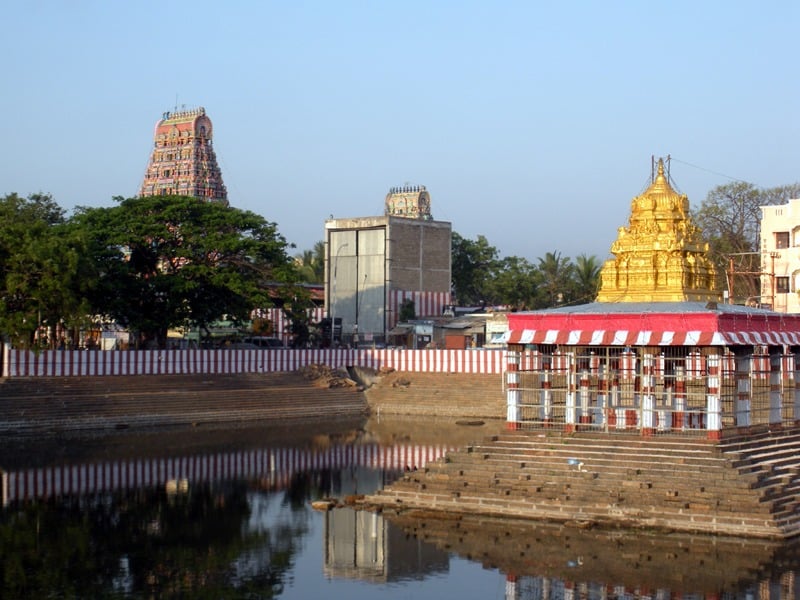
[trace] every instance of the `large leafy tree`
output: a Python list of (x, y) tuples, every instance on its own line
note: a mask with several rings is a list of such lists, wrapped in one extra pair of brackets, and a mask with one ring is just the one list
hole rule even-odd
[(67, 224), (63, 209), (47, 194), (36, 194), (23, 198), (14, 193), (0, 199), (0, 330), (21, 347), (31, 347), (36, 330), (48, 332), (47, 341), (52, 347), (56, 342), (57, 324), (63, 327), (79, 326), (81, 322), (87, 320), (89, 308), (85, 299), (90, 282), (83, 238)]
[[(758, 296), (760, 264), (759, 224), (761, 217), (761, 206), (781, 204), (800, 194), (800, 184), (789, 185), (766, 189), (760, 189), (748, 182), (734, 182), (713, 188), (694, 215), (694, 219), (709, 242), (711, 258), (717, 267), (719, 278), (718, 285), (725, 289), (731, 284), (734, 297)], [(724, 275), (732, 270), (735, 275), (727, 283)]]
[(82, 208), (75, 217), (76, 225), (93, 234), (90, 249), (97, 268), (97, 285), (92, 299), (95, 312), (106, 315), (136, 334), (138, 343), (165, 344), (168, 329), (190, 325), (205, 329), (211, 323), (224, 317), (235, 323), (248, 321), (253, 308), (270, 306), (266, 282), (289, 280), (294, 277), (293, 265), (287, 254), (287, 242), (277, 231), (276, 225), (251, 212), (183, 196), (157, 196), (140, 198), (117, 199), (118, 205), (110, 208)]
[(533, 308), (536, 304), (537, 289), (542, 280), (535, 266), (525, 259), (515, 256), (509, 256), (499, 261), (499, 267), (492, 284), (492, 299), (493, 303), (505, 305), (514, 310), (523, 310)]
[(496, 248), (490, 245), (485, 237), (480, 234), (475, 241), (464, 238), (457, 233), (452, 232), (452, 241), (451, 272), (453, 290), (457, 303), (463, 306), (474, 305), (492, 302), (492, 282), (495, 278), (498, 267), (498, 252)]

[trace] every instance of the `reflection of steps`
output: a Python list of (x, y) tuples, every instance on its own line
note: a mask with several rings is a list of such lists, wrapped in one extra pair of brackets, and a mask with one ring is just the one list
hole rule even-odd
[(0, 385), (0, 431), (50, 429), (56, 430), (184, 424), (188, 423), (245, 421), (258, 419), (303, 420), (365, 414), (367, 406), (363, 395), (352, 388), (321, 388), (293, 373), (274, 374), (196, 375), (30, 378), (7, 378)]
[(798, 469), (800, 453), (800, 436), (765, 437), (748, 445), (716, 446), (708, 442), (676, 437), (643, 438), (623, 436), (563, 436), (556, 434), (509, 432), (450, 454), (421, 472), (411, 473), (370, 500), (385, 505), (536, 518), (587, 523), (601, 522), (685, 530), (723, 532), (738, 535), (780, 536), (800, 531), (798, 499)]
[(506, 418), (506, 399), (501, 375), (451, 373), (416, 373), (395, 371), (381, 377), (378, 382), (365, 392), (372, 412), (379, 414), (414, 415), (424, 415), (463, 418)]

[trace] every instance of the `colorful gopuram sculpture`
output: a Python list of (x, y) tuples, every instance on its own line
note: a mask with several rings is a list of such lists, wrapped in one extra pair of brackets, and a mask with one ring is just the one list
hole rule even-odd
[(716, 289), (715, 268), (707, 256), (708, 245), (702, 238), (701, 233), (690, 217), (688, 197), (674, 191), (665, 175), (663, 159), (659, 159), (656, 176), (646, 191), (632, 201), (629, 225), (618, 229), (618, 236), (610, 249), (615, 258), (607, 260), (601, 271), (601, 288), (597, 298), (597, 302), (642, 302), (721, 301), (721, 293)]
[(154, 135), (154, 145), (140, 191), (140, 196), (173, 195), (191, 196), (203, 200), (221, 202), (227, 204), (227, 194), (212, 143), (212, 124), (203, 107), (195, 109), (164, 114), (162, 119), (156, 124)]
[(397, 216), (416, 219), (427, 220), (433, 220), (431, 212), (431, 202), (430, 195), (425, 186), (417, 185), (405, 185), (391, 188), (385, 199), (385, 215), (390, 216)]

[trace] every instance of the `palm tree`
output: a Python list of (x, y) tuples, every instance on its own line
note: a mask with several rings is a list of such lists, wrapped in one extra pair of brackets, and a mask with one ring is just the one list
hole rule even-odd
[(588, 256), (581, 254), (576, 259), (574, 267), (575, 286), (575, 300), (583, 302), (593, 302), (598, 292), (600, 271), (601, 267), (596, 256)]
[(323, 241), (319, 241), (315, 243), (313, 250), (305, 250), (294, 257), (302, 280), (307, 283), (323, 283), (324, 275), (324, 259), (325, 245)]
[(540, 302), (549, 307), (556, 306), (570, 300), (573, 288), (572, 277), (574, 266), (568, 257), (561, 257), (560, 252), (547, 252), (544, 257), (538, 258), (538, 269), (542, 278), (540, 289), (543, 294)]

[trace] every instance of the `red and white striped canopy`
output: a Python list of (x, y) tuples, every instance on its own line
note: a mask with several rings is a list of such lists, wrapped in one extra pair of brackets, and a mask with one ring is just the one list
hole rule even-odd
[(800, 315), (789, 315), (747, 307), (686, 302), (649, 304), (634, 303), (624, 304), (599, 303), (559, 309), (508, 314), (509, 330), (505, 337), (507, 344), (546, 344), (576, 346), (711, 346), (800, 345)]

